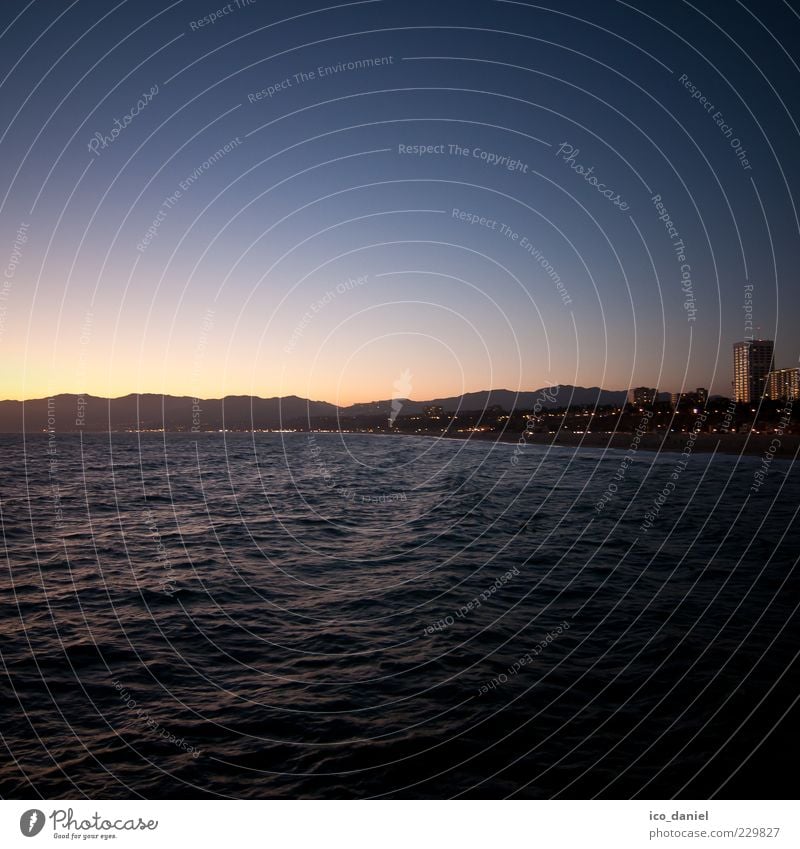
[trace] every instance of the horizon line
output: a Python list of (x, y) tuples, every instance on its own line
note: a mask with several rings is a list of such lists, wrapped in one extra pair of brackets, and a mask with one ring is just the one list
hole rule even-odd
[[(0, 403), (31, 403), (37, 401), (45, 401), (63, 396), (72, 396), (80, 398), (95, 398), (109, 401), (120, 400), (135, 396), (155, 396), (165, 398), (183, 398), (202, 401), (223, 401), (229, 398), (246, 398), (262, 400), (281, 400), (293, 398), (312, 403), (322, 403), (337, 407), (347, 407), (363, 404), (379, 403), (395, 400), (394, 396), (342, 404), (320, 399), (314, 399), (295, 394), (263, 396), (250, 393), (233, 393), (221, 396), (205, 397), (188, 394), (178, 394), (147, 391), (141, 392), (129, 392), (122, 395), (96, 395), (90, 392), (63, 392), (31, 398), (0, 398)], [(611, 389), (597, 385), (587, 386), (573, 384), (551, 383), (530, 389), (517, 389), (497, 388), (472, 390), (450, 395), (445, 395), (434, 398), (415, 399), (407, 397), (395, 399), (415, 403), (420, 403), (462, 397), (473, 394), (506, 392), (517, 395), (540, 392), (558, 387), (567, 387), (578, 390), (597, 390), (601, 392), (628, 393), (637, 388), (655, 389), (657, 394), (676, 394), (670, 391), (647, 386), (643, 384), (626, 388)], [(729, 397), (708, 391), (710, 399), (714, 395), (721, 397)], [(692, 389), (681, 389), (680, 392), (690, 392)]]

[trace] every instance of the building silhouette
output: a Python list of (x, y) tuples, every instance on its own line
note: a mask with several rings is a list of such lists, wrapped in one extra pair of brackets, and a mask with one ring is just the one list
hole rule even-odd
[(739, 403), (754, 403), (761, 400), (768, 391), (768, 377), (773, 368), (773, 360), (774, 342), (770, 340), (749, 340), (735, 343), (733, 347), (734, 359), (734, 400)]
[(637, 387), (629, 390), (628, 400), (632, 404), (641, 407), (650, 406), (656, 402), (658, 392), (656, 388), (646, 387)]
[(693, 392), (671, 393), (670, 399), (672, 407), (676, 409), (683, 407), (704, 407), (708, 399), (708, 389), (700, 387)]

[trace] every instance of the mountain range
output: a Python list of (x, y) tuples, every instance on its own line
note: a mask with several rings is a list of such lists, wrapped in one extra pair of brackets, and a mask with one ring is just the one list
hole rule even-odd
[(335, 418), (388, 417), (395, 405), (401, 416), (419, 414), (429, 407), (441, 407), (444, 412), (472, 412), (496, 406), (508, 412), (532, 410), (537, 403), (542, 409), (579, 405), (623, 405), (628, 392), (562, 385), (532, 391), (488, 390), (429, 400), (389, 399), (343, 406), (292, 396), (265, 398), (238, 395), (215, 399), (197, 399), (187, 396), (131, 394), (114, 399), (88, 395), (62, 394), (53, 397), (24, 401), (0, 400), (0, 432), (42, 432), (51, 427), (56, 432), (163, 429), (176, 431), (229, 429), (236, 430), (288, 428), (314, 425), (314, 420)]

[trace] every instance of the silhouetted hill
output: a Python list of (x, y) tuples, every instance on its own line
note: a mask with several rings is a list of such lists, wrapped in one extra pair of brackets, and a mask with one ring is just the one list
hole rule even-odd
[[(545, 408), (564, 407), (574, 405), (620, 405), (626, 403), (627, 391), (604, 390), (598, 387), (587, 388), (563, 385), (531, 391), (517, 392), (504, 389), (473, 392), (461, 395), (422, 401), (402, 400), (402, 415), (411, 415), (423, 412), (427, 406), (440, 406), (446, 412), (483, 410), (496, 405), (507, 411), (532, 409), (538, 403)], [(388, 416), (392, 406), (392, 399), (356, 404), (341, 409), (341, 413), (348, 416), (381, 414)]]
[[(56, 432), (163, 429), (177, 431), (232, 429), (241, 430), (304, 426), (322, 417), (335, 422), (337, 417), (358, 418), (388, 417), (392, 409), (392, 399), (387, 399), (341, 407), (322, 401), (314, 401), (294, 396), (263, 398), (255, 396), (229, 396), (219, 399), (201, 399), (197, 405), (192, 397), (150, 394), (132, 394), (112, 399), (88, 395), (62, 394), (50, 399), (36, 399), (28, 401), (0, 401), (0, 432), (20, 432), (24, 429), (29, 433), (46, 431), (51, 424)], [(447, 412), (484, 410), (497, 405), (507, 412), (532, 410), (538, 404), (543, 408), (589, 405), (623, 405), (627, 396), (626, 390), (616, 391), (564, 385), (519, 393), (505, 389), (481, 391), (423, 401), (401, 400), (399, 412), (404, 416), (422, 413), (427, 406), (440, 406)]]
[(251, 396), (230, 396), (220, 399), (201, 399), (197, 405), (192, 397), (149, 394), (131, 395), (111, 399), (87, 395), (62, 394), (50, 399), (37, 399), (23, 402), (13, 401), (0, 401), (0, 432), (45, 432), (51, 423), (56, 432), (142, 429), (191, 430), (194, 425), (201, 430), (267, 428), (279, 428), (287, 423), (325, 415), (335, 415), (337, 406), (324, 402), (311, 401), (294, 396), (267, 399)]

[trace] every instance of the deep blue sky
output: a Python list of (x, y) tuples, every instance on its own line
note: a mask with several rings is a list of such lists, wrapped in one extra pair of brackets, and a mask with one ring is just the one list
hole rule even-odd
[[(0, 396), (19, 398), (58, 392), (301, 395), (342, 402), (406, 395), (422, 398), (493, 387), (532, 389), (554, 382), (622, 388), (643, 383), (671, 391), (703, 385), (725, 395), (730, 391), (732, 343), (744, 337), (748, 280), (756, 334), (775, 339), (777, 365), (797, 364), (799, 307), (797, 218), (800, 25), (797, 3), (759, 3), (479, 2), (250, 3), (200, 28), (191, 24), (226, 7), (218, 2), (4, 2), (0, 58), (3, 104), (0, 174), (4, 277), (0, 294), (0, 345), (6, 365)], [(300, 81), (294, 76), (322, 66), (382, 57), (385, 64)], [(158, 91), (113, 140), (92, 153), (88, 143), (110, 132), (154, 86)], [(674, 244), (682, 239), (695, 311), (689, 312)], [(510, 171), (473, 155), (476, 150), (517, 159), (521, 169)], [(401, 155), (399, 145), (444, 145), (445, 154)], [(454, 208), (497, 222), (493, 229), (455, 219)], [(586, 168), (619, 199), (615, 204), (572, 166)], [(651, 198), (658, 193), (675, 227), (671, 237)], [(746, 169), (718, 122), (726, 124), (746, 154)], [(247, 97), (282, 82), (273, 97)], [(470, 152), (451, 156), (449, 144)]]

